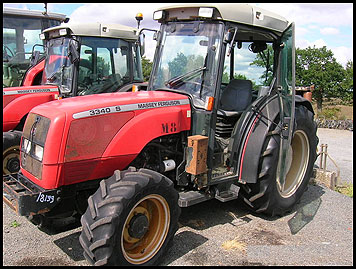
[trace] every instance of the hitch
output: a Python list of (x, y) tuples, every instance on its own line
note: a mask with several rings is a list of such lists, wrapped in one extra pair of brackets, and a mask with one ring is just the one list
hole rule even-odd
[(53, 190), (46, 190), (38, 186), (26, 178), (20, 173), (14, 174), (3, 175), (3, 201), (19, 215), (22, 216), (29, 216), (38, 214), (42, 214), (51, 210), (55, 206), (59, 203), (60, 199), (60, 190), (55, 189)]

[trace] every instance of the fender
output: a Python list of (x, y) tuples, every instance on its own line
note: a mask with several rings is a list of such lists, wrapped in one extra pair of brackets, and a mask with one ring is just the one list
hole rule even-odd
[[(265, 138), (274, 120), (277, 116), (279, 112), (279, 100), (277, 95), (266, 96), (253, 103), (241, 117), (238, 123), (237, 122), (238, 127), (234, 128), (233, 135), (234, 139), (230, 142), (229, 151), (233, 153), (238, 152), (232, 156), (232, 163), (238, 177), (239, 183), (256, 183), (257, 179), (258, 166), (261, 153)], [(239, 129), (239, 133), (235, 132)]]
[(32, 108), (40, 104), (55, 100), (59, 93), (57, 86), (43, 85), (37, 86), (19, 87), (3, 88), (3, 131), (7, 131), (15, 129), (25, 115), (27, 115)]
[(45, 65), (45, 58), (43, 58), (39, 63), (34, 66), (30, 67), (26, 72), (21, 85), (24, 86), (33, 86), (35, 82), (36, 77), (42, 72), (43, 72)]
[(304, 105), (305, 107), (315, 115), (314, 110), (310, 101), (307, 99), (301, 96), (297, 95), (295, 95), (295, 103), (298, 104)]

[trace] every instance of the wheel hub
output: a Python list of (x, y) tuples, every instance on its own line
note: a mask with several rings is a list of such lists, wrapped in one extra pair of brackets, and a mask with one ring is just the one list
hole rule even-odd
[(147, 217), (143, 214), (141, 213), (137, 213), (139, 214), (134, 215), (131, 220), (129, 224), (128, 232), (130, 236), (134, 238), (141, 239), (146, 233), (148, 229), (149, 225), (149, 221)]
[(20, 168), (20, 164), (19, 159), (15, 157), (16, 158), (12, 158), (8, 160), (7, 165), (7, 169), (10, 173), (14, 173), (18, 171)]

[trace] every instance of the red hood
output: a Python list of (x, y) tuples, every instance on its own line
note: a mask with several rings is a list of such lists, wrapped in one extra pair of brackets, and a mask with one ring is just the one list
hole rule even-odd
[[(45, 103), (34, 108), (31, 112), (39, 114), (52, 119), (58, 116), (66, 114), (68, 117), (79, 118), (90, 116), (90, 111), (97, 109), (99, 114), (104, 107), (103, 113), (110, 113), (108, 108), (111, 108), (111, 112), (117, 112), (126, 110), (134, 110), (159, 107), (179, 105), (179, 100), (184, 100), (182, 104), (188, 104), (189, 101), (187, 96), (176, 93), (160, 91), (140, 91), (138, 92), (125, 92), (107, 93), (96, 95), (81, 96), (63, 99), (58, 102)], [(117, 107), (116, 111), (112, 110)]]
[(41, 94), (46, 93), (59, 94), (58, 88), (57, 86), (49, 85), (37, 85), (35, 86), (29, 86), (13, 87), (3, 88), (3, 108), (15, 99), (28, 94)]

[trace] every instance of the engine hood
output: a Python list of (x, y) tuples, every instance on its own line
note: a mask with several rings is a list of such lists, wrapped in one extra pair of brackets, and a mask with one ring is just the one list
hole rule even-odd
[(97, 95), (79, 96), (40, 105), (34, 108), (31, 112), (53, 119), (57, 117), (66, 117), (76, 119), (112, 113), (145, 109), (164, 107), (189, 104), (189, 100), (187, 96), (175, 93), (160, 91), (141, 91), (137, 92), (127, 92), (105, 93)]

